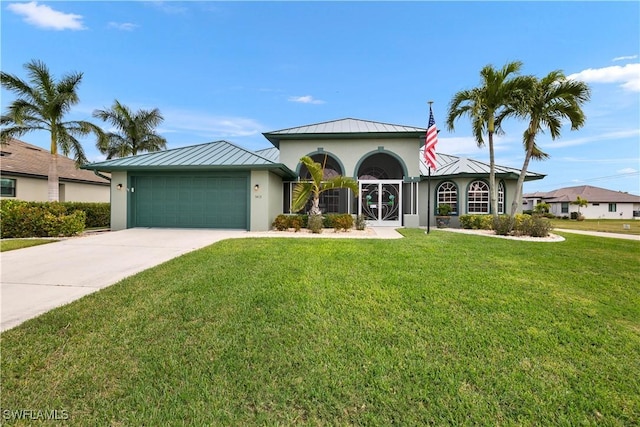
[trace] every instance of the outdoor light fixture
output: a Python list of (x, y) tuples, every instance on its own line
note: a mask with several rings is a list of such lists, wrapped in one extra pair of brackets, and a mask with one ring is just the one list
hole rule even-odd
[(259, 184), (256, 184), (254, 187), (254, 191), (258, 191), (260, 187)]
[(118, 189), (116, 190), (122, 190), (123, 186), (122, 184), (117, 184), (116, 188)]

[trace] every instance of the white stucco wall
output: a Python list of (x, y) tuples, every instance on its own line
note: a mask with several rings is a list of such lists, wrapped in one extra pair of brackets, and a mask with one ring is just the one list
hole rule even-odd
[[(282, 179), (278, 176), (268, 171), (263, 170), (259, 171), (251, 171), (250, 182), (250, 231), (266, 231), (271, 229), (271, 225), (276, 216), (282, 212), (283, 196), (282, 183)], [(255, 185), (259, 185), (259, 189), (255, 190)]]
[[(60, 180), (60, 195), (59, 200), (62, 202), (92, 202), (107, 203), (110, 201), (109, 186), (106, 185), (71, 182)], [(6, 197), (6, 199), (11, 199), (40, 202), (48, 202), (48, 182), (46, 178), (37, 178), (17, 176), (3, 176), (3, 178), (10, 178), (16, 180), (16, 197)]]
[(407, 176), (412, 177), (419, 176), (419, 152), (420, 140), (416, 138), (380, 139), (347, 139), (325, 140), (280, 140), (280, 161), (292, 170), (296, 172), (300, 158), (311, 153), (322, 151), (329, 153), (338, 159), (343, 164), (345, 176), (356, 178), (356, 168), (360, 161), (367, 157), (370, 153), (380, 151), (393, 153), (402, 160), (407, 171)]
[[(128, 189), (128, 179), (127, 172), (123, 171), (118, 171), (110, 173), (112, 178), (110, 191), (111, 193), (111, 230), (115, 231), (125, 229), (127, 228), (127, 206), (129, 190)], [(123, 185), (121, 189), (117, 188), (119, 184)]]
[[(609, 212), (609, 202), (592, 203), (590, 201), (586, 207), (580, 207), (579, 212), (587, 219), (633, 219), (633, 210), (640, 210), (640, 204), (635, 204), (635, 208), (633, 203), (615, 203), (615, 212)], [(561, 203), (551, 203), (551, 208), (550, 212), (559, 217), (566, 216), (570, 216), (572, 212), (578, 212), (578, 206), (569, 203), (569, 213), (562, 213), (561, 207)]]

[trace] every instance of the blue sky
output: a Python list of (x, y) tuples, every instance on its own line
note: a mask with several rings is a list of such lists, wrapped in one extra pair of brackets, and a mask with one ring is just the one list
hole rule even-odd
[[(444, 126), (448, 104), (455, 92), (479, 85), (479, 70), (488, 63), (498, 68), (510, 61), (523, 61), (523, 73), (541, 76), (559, 68), (567, 75), (590, 83), (593, 99), (584, 107), (588, 122), (579, 132), (564, 128), (561, 138), (554, 141), (542, 134), (537, 142), (551, 157), (548, 161), (531, 163), (530, 170), (548, 175), (544, 180), (525, 184), (525, 192), (551, 190), (572, 185), (592, 185), (640, 195), (640, 2), (618, 2), (124, 2), (15, 2), (2, 0), (1, 5), (1, 70), (27, 78), (22, 65), (34, 58), (44, 61), (56, 77), (75, 70), (85, 73), (79, 89), (80, 101), (68, 118), (98, 121), (90, 116), (94, 109), (108, 108), (115, 99), (132, 108), (159, 108), (165, 119), (159, 130), (172, 148), (224, 139), (253, 150), (271, 146), (260, 133), (347, 117), (422, 127), (428, 124), (428, 101), (433, 101), (433, 112), (440, 132), (437, 152), (488, 160), (488, 148), (477, 148), (466, 117), (457, 122), (453, 133)], [(520, 168), (523, 160), (521, 137), (525, 124), (514, 119), (505, 125), (506, 134), (496, 141), (496, 164)], [(30, 133), (21, 139), (47, 148), (48, 134)], [(90, 161), (103, 160), (90, 137), (83, 143)], [(3, 89), (1, 103), (3, 112), (14, 96)]]

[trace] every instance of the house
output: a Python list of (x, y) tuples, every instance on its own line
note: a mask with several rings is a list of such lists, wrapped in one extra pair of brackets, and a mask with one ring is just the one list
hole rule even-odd
[[(551, 205), (550, 213), (560, 217), (570, 217), (573, 212), (580, 212), (586, 219), (640, 219), (640, 196), (633, 195), (628, 193), (591, 186), (578, 186), (561, 188), (553, 191), (529, 193), (523, 195), (523, 210), (533, 210), (536, 205), (543, 202)], [(571, 204), (579, 197), (588, 201), (586, 208)]]
[[(4, 199), (13, 199), (44, 202), (48, 201), (48, 175), (51, 156), (50, 152), (44, 149), (16, 139), (12, 139), (0, 147), (0, 168), (1, 190), (0, 196)], [(59, 188), (59, 201), (88, 202), (110, 202), (110, 184), (109, 180), (90, 171), (79, 169), (72, 159), (59, 155), (58, 160)]]
[[(291, 195), (296, 182), (308, 178), (308, 171), (299, 161), (305, 154), (325, 166), (325, 176), (345, 175), (359, 181), (359, 194), (356, 198), (347, 188), (322, 193), (320, 204), (323, 213), (345, 213), (364, 215), (369, 225), (417, 227), (435, 223), (435, 209), (441, 202), (453, 206), (454, 225), (458, 215), (469, 213), (489, 213), (489, 165), (475, 160), (443, 154), (437, 154), (437, 170), (429, 172), (422, 159), (421, 147), (427, 129), (348, 118), (269, 132), (263, 134), (273, 147), (252, 152), (227, 141), (220, 141), (117, 159), (86, 165), (85, 169), (111, 173), (112, 230), (139, 227), (235, 228), (255, 231), (268, 230), (277, 215), (290, 212)], [(505, 212), (514, 194), (519, 170), (497, 166), (496, 175), (499, 186), (500, 211)], [(542, 179), (544, 175), (528, 172), (526, 180)]]

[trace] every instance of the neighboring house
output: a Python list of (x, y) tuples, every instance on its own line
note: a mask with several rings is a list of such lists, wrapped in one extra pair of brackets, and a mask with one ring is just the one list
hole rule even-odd
[[(272, 148), (250, 151), (226, 141), (222, 141), (117, 159), (86, 165), (85, 169), (111, 173), (111, 226), (114, 230), (135, 227), (176, 227), (245, 229), (255, 231), (268, 230), (277, 215), (290, 212), (291, 194), (296, 181), (308, 179), (308, 170), (298, 161), (306, 154), (325, 166), (325, 176), (345, 175), (358, 180), (360, 189), (358, 198), (345, 189), (324, 192), (319, 203), (323, 213), (363, 214), (370, 225), (417, 227), (435, 223), (435, 210), (439, 203), (452, 204), (455, 226), (458, 215), (469, 213), (489, 213), (489, 165), (474, 160), (442, 154), (437, 155), (438, 169), (429, 173), (421, 156), (426, 129), (354, 119), (343, 119), (264, 133)], [(496, 175), (499, 186), (500, 212), (508, 212), (520, 170), (497, 166)], [(526, 180), (542, 179), (544, 175), (528, 172)]]
[[(533, 210), (536, 205), (543, 202), (551, 205), (550, 213), (559, 217), (570, 216), (572, 212), (580, 212), (586, 219), (640, 219), (640, 196), (633, 195), (628, 193), (584, 185), (563, 188), (548, 192), (527, 193), (523, 195), (523, 210)], [(588, 201), (587, 206), (581, 207), (571, 204), (579, 197)]]
[[(44, 149), (12, 138), (8, 143), (0, 146), (0, 168), (1, 190), (0, 196), (4, 199), (14, 199), (44, 202), (48, 201), (48, 173), (51, 156), (50, 152)], [(59, 155), (58, 160), (59, 186), (59, 202), (110, 202), (110, 184), (108, 180), (90, 171), (79, 169), (72, 159)]]

